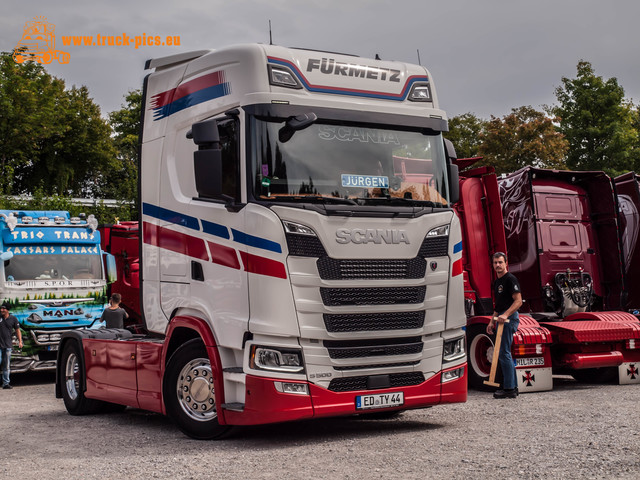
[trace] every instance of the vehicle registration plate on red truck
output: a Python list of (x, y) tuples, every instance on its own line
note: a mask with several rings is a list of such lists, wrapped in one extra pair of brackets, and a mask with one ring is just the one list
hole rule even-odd
[(373, 409), (393, 407), (404, 405), (404, 392), (395, 392), (393, 393), (385, 393), (366, 395), (362, 395), (356, 396), (355, 402), (356, 406), (356, 410)]
[(517, 366), (540, 366), (544, 365), (544, 357), (531, 357), (529, 358), (517, 358), (516, 361)]

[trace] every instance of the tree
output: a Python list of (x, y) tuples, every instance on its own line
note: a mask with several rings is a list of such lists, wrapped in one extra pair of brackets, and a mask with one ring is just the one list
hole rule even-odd
[(461, 115), (452, 117), (449, 121), (449, 131), (446, 136), (454, 145), (458, 158), (470, 158), (479, 156), (481, 142), (480, 138), (486, 127), (486, 121), (479, 118), (473, 113), (466, 113)]
[(0, 194), (15, 194), (24, 192), (20, 179), (16, 179), (17, 169), (30, 164), (39, 155), (42, 143), (62, 130), (62, 126), (55, 121), (57, 99), (61, 96), (64, 90), (64, 82), (49, 75), (40, 64), (33, 62), (26, 62), (20, 65), (15, 62), (10, 52), (0, 52), (0, 165), (2, 173), (0, 177)]
[(495, 167), (497, 173), (509, 173), (526, 166), (532, 166), (540, 168), (562, 169), (567, 167), (563, 161), (569, 145), (562, 134), (557, 131), (552, 119), (548, 117), (542, 112), (537, 111), (530, 106), (523, 106), (512, 110), (511, 114), (505, 116), (501, 119), (492, 116), (480, 137), (482, 142), (479, 148), (479, 152), (484, 158), (485, 163)]
[(1, 52), (0, 57), (0, 160), (3, 174), (0, 180), (0, 194), (31, 194), (39, 186), (46, 195), (100, 196), (105, 177), (113, 166), (115, 151), (110, 135), (110, 128), (101, 116), (99, 107), (92, 100), (86, 87), (66, 89), (64, 81), (48, 74), (40, 64), (29, 62), (18, 64), (14, 61), (10, 52)]
[(133, 202), (137, 201), (138, 157), (139, 137), (142, 103), (142, 93), (140, 89), (129, 91), (125, 98), (126, 104), (120, 109), (109, 114), (109, 120), (113, 133), (114, 144), (117, 152), (118, 167), (110, 185), (110, 189), (114, 198), (126, 199)]
[(623, 173), (638, 165), (637, 150), (632, 147), (638, 143), (638, 132), (633, 125), (633, 106), (624, 100), (624, 91), (615, 78), (605, 79), (595, 75), (593, 67), (589, 62), (582, 60), (577, 64), (577, 76), (573, 79), (562, 77), (562, 86), (557, 88), (555, 94), (560, 104), (550, 110), (560, 118), (559, 130), (565, 135), (570, 147), (566, 160), (568, 168), (576, 170), (603, 170), (613, 176)]

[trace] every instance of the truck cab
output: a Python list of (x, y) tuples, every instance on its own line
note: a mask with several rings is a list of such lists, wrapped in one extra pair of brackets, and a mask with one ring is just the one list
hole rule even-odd
[(97, 222), (92, 214), (89, 218), (71, 217), (67, 211), (17, 211), (1, 210), (0, 215), (0, 301), (10, 305), (11, 313), (17, 317), (20, 323), (24, 345), (22, 349), (14, 351), (11, 361), (11, 371), (16, 372), (54, 369), (58, 347), (62, 334), (70, 330), (100, 327), (99, 319), (106, 304), (107, 281), (100, 245), (100, 235), (96, 230)]
[[(432, 76), (423, 66), (268, 45), (241, 45), (214, 51), (204, 50), (148, 61), (151, 72), (145, 79), (140, 173), (141, 183), (140, 262), (142, 317), (149, 338), (113, 339), (113, 343), (137, 342), (160, 359), (145, 393), (138, 390), (134, 405), (168, 413), (187, 434), (199, 438), (217, 437), (230, 425), (255, 424), (314, 417), (387, 412), (466, 400), (461, 228), (452, 208), (458, 189), (457, 169), (441, 135), (447, 128), (446, 112), (440, 110)], [(102, 394), (103, 382), (87, 377), (85, 397), (126, 403), (125, 386), (119, 384), (117, 398)], [(149, 366), (137, 363), (138, 389)]]

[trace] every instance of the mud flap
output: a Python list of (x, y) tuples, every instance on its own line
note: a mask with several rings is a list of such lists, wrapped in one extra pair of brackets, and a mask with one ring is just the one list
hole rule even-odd
[(543, 391), (549, 391), (553, 389), (552, 368), (541, 368), (524, 367), (516, 369), (517, 381), (517, 385), (519, 393), (523, 393)]
[(619, 384), (623, 385), (630, 384), (640, 384), (640, 362), (626, 362), (618, 366), (618, 372)]

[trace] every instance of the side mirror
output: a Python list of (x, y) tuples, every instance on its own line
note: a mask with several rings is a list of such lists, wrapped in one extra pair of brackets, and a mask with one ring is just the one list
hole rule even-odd
[(302, 130), (308, 127), (317, 121), (317, 115), (312, 112), (291, 117), (290, 117), (279, 131), (279, 141), (284, 143), (290, 140), (296, 131)]
[(117, 269), (115, 257), (111, 254), (107, 253), (104, 253), (105, 262), (106, 266), (106, 270), (107, 284), (113, 284), (117, 279)]
[(204, 121), (193, 124), (192, 128), (187, 134), (187, 138), (191, 138), (198, 147), (198, 150), (194, 152), (194, 174), (197, 192), (199, 197), (206, 198), (221, 198), (222, 194), (222, 155), (218, 129), (216, 119), (209, 119)]
[(447, 170), (449, 183), (448, 187), (449, 193), (449, 204), (451, 205), (458, 202), (460, 193), (459, 186), (459, 170), (457, 165), (453, 163), (458, 158), (452, 142), (444, 137), (444, 145), (447, 164)]
[(449, 204), (452, 205), (458, 202), (460, 197), (459, 178), (459, 173), (458, 166), (454, 164), (447, 164), (447, 169), (449, 184)]

